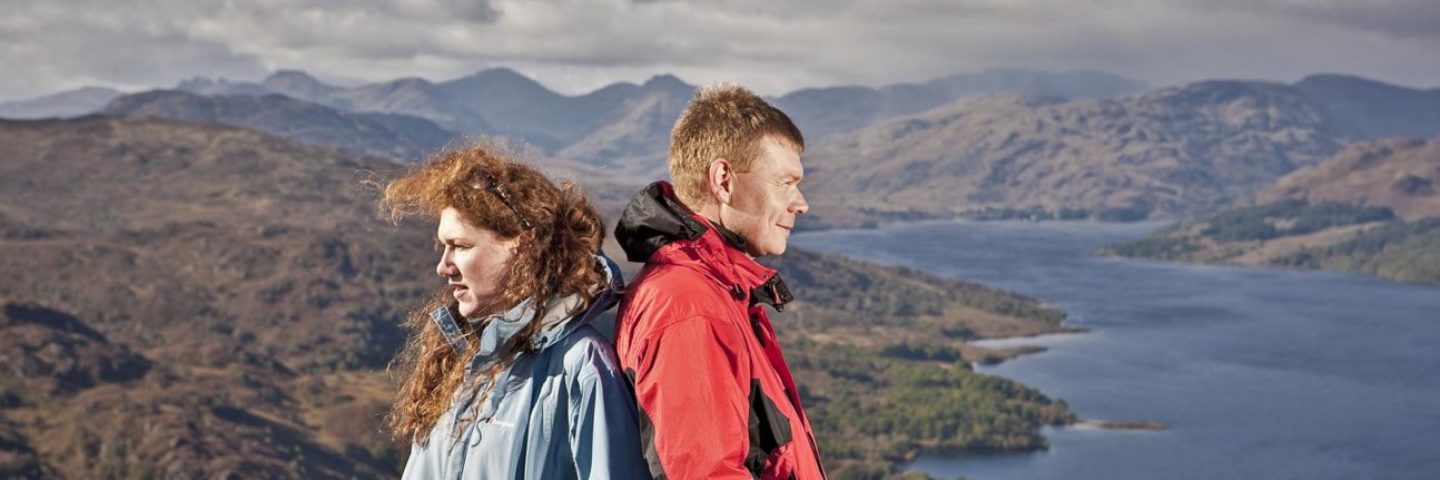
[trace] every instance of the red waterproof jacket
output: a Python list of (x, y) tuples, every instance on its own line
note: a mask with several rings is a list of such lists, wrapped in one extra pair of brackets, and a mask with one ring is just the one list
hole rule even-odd
[(615, 233), (630, 260), (647, 264), (627, 290), (616, 324), (616, 346), (622, 368), (633, 384), (641, 418), (641, 440), (651, 472), (656, 478), (689, 479), (707, 478), (824, 479), (812, 430), (762, 302), (780, 308), (792, 298), (775, 271), (756, 262), (738, 248), (744, 240), (691, 213), (674, 198), (668, 183), (656, 182), (638, 193), (628, 206)]

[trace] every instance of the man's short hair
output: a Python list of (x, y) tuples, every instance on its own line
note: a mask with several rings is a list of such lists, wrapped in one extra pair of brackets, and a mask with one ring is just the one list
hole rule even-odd
[(760, 154), (761, 139), (770, 136), (801, 153), (805, 150), (803, 136), (787, 115), (747, 89), (734, 84), (722, 83), (700, 88), (673, 128), (669, 153), (669, 168), (677, 196), (691, 208), (697, 208), (712, 201), (707, 194), (707, 174), (711, 162), (719, 158), (728, 159), (737, 173), (749, 172), (753, 162)]

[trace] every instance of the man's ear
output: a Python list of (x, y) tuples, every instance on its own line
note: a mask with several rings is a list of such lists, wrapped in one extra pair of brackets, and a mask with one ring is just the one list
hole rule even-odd
[(733, 192), (733, 166), (726, 158), (718, 158), (711, 162), (707, 171), (706, 183), (712, 195), (712, 197), (717, 203), (727, 205), (730, 203)]

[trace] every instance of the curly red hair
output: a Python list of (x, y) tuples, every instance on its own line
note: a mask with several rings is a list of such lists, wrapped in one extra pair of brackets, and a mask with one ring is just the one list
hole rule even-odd
[[(606, 285), (604, 274), (593, 258), (605, 236), (602, 220), (573, 181), (556, 185), (533, 167), (509, 158), (494, 145), (478, 145), (442, 153), (385, 186), (380, 203), (383, 212), (396, 222), (410, 215), (436, 219), (445, 208), (455, 208), (468, 224), (491, 231), (506, 240), (526, 235), (511, 267), (500, 301), (484, 315), (508, 310), (528, 298), (546, 299), (579, 294), (589, 303), (599, 292), (596, 287)], [(473, 341), (467, 354), (457, 357), (427, 313), (453, 301), (443, 287), (429, 303), (411, 314), (405, 326), (411, 331), (407, 344), (391, 368), (407, 373), (387, 421), (396, 437), (421, 443), (450, 405), (452, 395), (461, 382), (465, 362), (478, 348)], [(533, 321), (502, 350), (500, 362), (484, 375), (493, 376), (529, 345), (541, 322)], [(466, 322), (459, 322), (467, 338), (478, 333)], [(492, 181), (505, 193), (502, 197), (491, 185)]]

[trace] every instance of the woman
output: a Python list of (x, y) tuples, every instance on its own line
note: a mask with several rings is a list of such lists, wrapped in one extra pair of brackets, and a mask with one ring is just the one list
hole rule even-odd
[(649, 478), (639, 447), (637, 417), (631, 392), (620, 376), (612, 347), (589, 322), (615, 304), (622, 280), (614, 264), (598, 253), (604, 232), (597, 214), (572, 183), (557, 187), (533, 168), (504, 159), (482, 146), (443, 154), (385, 187), (382, 204), (395, 221), (411, 213), (438, 218), (437, 238), (440, 257), (435, 272), (447, 282), (439, 296), (410, 319), (411, 337), (398, 362), (408, 375), (388, 420), (395, 434), (413, 443), (403, 478), (479, 479), (486, 478)]

